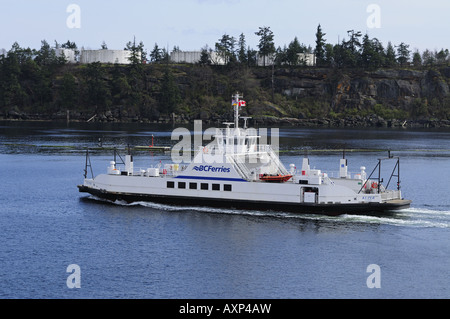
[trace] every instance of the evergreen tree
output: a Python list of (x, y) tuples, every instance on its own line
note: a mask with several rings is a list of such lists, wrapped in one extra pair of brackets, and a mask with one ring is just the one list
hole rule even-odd
[(259, 27), (259, 31), (254, 33), (261, 38), (260, 39), (258, 46), (259, 50), (259, 52), (263, 57), (263, 64), (265, 67), (266, 63), (266, 58), (274, 53), (275, 53), (274, 37), (273, 33), (270, 29), (270, 27)]
[(335, 67), (341, 67), (345, 66), (345, 56), (346, 50), (342, 44), (337, 44), (335, 45), (334, 45), (332, 50), (333, 56), (333, 63)]
[(150, 61), (155, 63), (160, 62), (163, 58), (163, 53), (162, 51), (158, 46), (156, 42), (155, 45), (153, 49), (150, 54)]
[(167, 49), (166, 48), (162, 48), (161, 51), (161, 61), (167, 64), (170, 62), (170, 55)]
[(146, 59), (146, 53), (144, 49), (144, 45), (142, 41), (141, 41), (137, 46), (135, 37), (134, 36), (134, 40), (127, 43), (125, 49), (131, 51), (131, 56), (130, 54), (129, 60), (133, 66), (137, 66), (143, 63), (145, 63)]
[(239, 35), (238, 48), (238, 55), (239, 63), (243, 64), (241, 65), (246, 65), (248, 62), (248, 60), (246, 48), (246, 43), (245, 36), (242, 32), (240, 36)]
[(224, 34), (220, 40), (215, 44), (216, 52), (222, 57), (225, 64), (227, 64), (233, 61), (235, 61), (234, 48), (234, 47), (236, 43), (236, 39), (233, 37), (226, 34)]
[(372, 66), (375, 68), (379, 68), (383, 66), (385, 62), (384, 48), (382, 43), (376, 38), (375, 38), (371, 40), (372, 44), (372, 47), (374, 54), (372, 61)]
[(285, 50), (286, 58), (287, 63), (294, 66), (299, 64), (299, 58), (298, 54), (303, 52), (305, 51), (298, 41), (297, 37), (294, 38), (294, 39)]
[(361, 43), (359, 39), (362, 35), (360, 31), (355, 32), (354, 30), (353, 30), (346, 31), (350, 37), (351, 38), (347, 41), (343, 41), (343, 45), (348, 49), (350, 50), (353, 55), (356, 55), (361, 47)]
[(257, 51), (253, 49), (250, 48), (250, 46), (248, 46), (247, 51), (247, 55), (248, 65), (249, 67), (253, 66), (257, 66)]
[(390, 41), (388, 43), (385, 54), (384, 66), (387, 67), (393, 67), (397, 65), (397, 61), (395, 51), (393, 46)]
[(284, 64), (288, 63), (288, 52), (287, 54), (288, 49), (287, 48), (285, 44), (283, 49), (280, 47), (277, 48), (275, 54), (275, 61), (274, 61), (276, 65), (280, 66)]
[(353, 30), (346, 31), (351, 38), (347, 41), (343, 40), (342, 44), (341, 59), (342, 57), (343, 66), (350, 67), (354, 67), (358, 65), (360, 56), (359, 57), (360, 52), (359, 51), (361, 47), (361, 43), (359, 39), (362, 35), (360, 31), (356, 32)]
[(201, 53), (199, 63), (201, 65), (209, 65), (211, 64), (210, 57), (210, 53), (208, 49), (208, 47), (207, 45), (201, 49)]
[(415, 67), (420, 67), (422, 64), (422, 59), (421, 55), (417, 49), (413, 54), (413, 57), (412, 62)]
[(438, 52), (435, 52), (435, 57), (438, 64), (445, 64), (449, 55), (449, 50), (447, 49), (442, 49)]
[(408, 63), (410, 58), (410, 53), (409, 46), (402, 42), (397, 48), (398, 57), (397, 58), (398, 61), (402, 67)]
[(360, 59), (360, 63), (362, 67), (374, 69), (381, 67), (383, 65), (384, 55), (384, 51), (383, 47), (381, 43), (377, 38), (371, 39), (370, 40), (367, 34), (363, 38)]
[(21, 75), (20, 54), (23, 50), (16, 41), (6, 55), (1, 55), (0, 62), (0, 105), (6, 107), (20, 107), (24, 105), (24, 99), (26, 98), (26, 94), (20, 83), (19, 79)]
[(326, 59), (325, 54), (326, 54), (325, 47), (325, 43), (326, 39), (323, 38), (326, 34), (322, 32), (321, 25), (319, 24), (317, 28), (316, 37), (316, 42), (315, 40), (316, 46), (314, 51), (316, 58), (316, 62), (318, 66), (321, 66), (325, 64)]
[(325, 44), (324, 64), (325, 65), (329, 67), (330, 67), (334, 66), (335, 62), (334, 61), (334, 46), (331, 44)]
[(41, 46), (40, 50), (36, 52), (36, 56), (35, 60), (38, 65), (45, 66), (54, 66), (65, 63), (65, 59), (61, 59), (57, 57), (54, 49), (52, 49), (46, 40), (42, 40), (41, 42)]
[(363, 38), (361, 56), (361, 65), (366, 68), (370, 66), (372, 57), (374, 52), (373, 51), (372, 44), (367, 33)]

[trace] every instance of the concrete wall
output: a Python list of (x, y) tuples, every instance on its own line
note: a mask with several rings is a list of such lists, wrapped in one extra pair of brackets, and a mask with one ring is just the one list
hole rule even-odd
[(200, 61), (201, 53), (200, 51), (174, 51), (170, 54), (170, 58), (171, 62), (178, 63), (185, 63), (194, 64), (199, 62)]
[(264, 56), (257, 53), (256, 56), (256, 62), (257, 66), (269, 66), (274, 65), (275, 57), (275, 55), (269, 56), (271, 55)]
[(81, 52), (80, 63), (85, 64), (96, 62), (106, 63), (110, 63), (115, 64), (113, 63), (124, 64), (130, 64), (129, 59), (131, 55), (131, 51), (125, 50), (82, 50)]
[[(194, 64), (199, 62), (201, 57), (201, 51), (173, 51), (170, 55), (170, 61), (174, 63), (185, 63)], [(218, 65), (224, 65), (225, 63), (224, 59), (219, 55), (215, 52), (209, 52), (209, 58), (211, 62), (211, 64)]]
[[(315, 54), (303, 53), (298, 53), (298, 64), (301, 65), (304, 63), (308, 66), (315, 66), (316, 64), (316, 59)], [(269, 55), (265, 57), (265, 66), (270, 66), (274, 64), (275, 62), (275, 55), (269, 56), (271, 55)], [(257, 56), (257, 65), (260, 66), (264, 66), (264, 56), (263, 56), (258, 53)]]
[[(170, 54), (170, 58), (171, 62), (176, 63), (185, 63), (194, 64), (199, 62), (201, 57), (201, 51), (175, 51)], [(300, 65), (303, 61), (307, 66), (316, 66), (316, 58), (314, 54), (303, 53), (299, 53), (298, 56)], [(258, 66), (272, 66), (275, 62), (275, 55), (269, 55), (265, 57), (259, 54), (258, 53), (256, 57)], [(209, 57), (212, 65), (225, 65), (225, 59), (216, 52), (212, 51), (213, 52), (209, 52)]]
[(75, 51), (71, 49), (59, 48), (54, 50), (57, 57), (61, 57), (64, 53), (64, 56), (67, 61), (67, 63), (74, 63), (78, 62), (76, 60)]
[(316, 58), (315, 54), (302, 53), (298, 53), (298, 56), (300, 64), (303, 62), (308, 66), (315, 66), (316, 64)]

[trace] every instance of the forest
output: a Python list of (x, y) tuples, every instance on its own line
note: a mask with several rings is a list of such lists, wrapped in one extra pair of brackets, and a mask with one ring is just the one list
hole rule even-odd
[[(377, 39), (353, 30), (347, 32), (348, 37), (337, 44), (328, 44), (319, 24), (314, 46), (302, 44), (296, 37), (286, 46), (275, 48), (274, 35), (269, 27), (260, 27), (256, 34), (261, 39), (256, 50), (246, 45), (245, 35), (241, 34), (238, 38), (225, 34), (215, 43), (214, 48), (203, 47), (200, 61), (196, 64), (171, 64), (167, 49), (160, 49), (156, 43), (148, 53), (142, 42), (128, 41), (124, 48), (131, 51), (130, 64), (68, 63), (64, 56), (58, 57), (53, 49), (60, 47), (78, 50), (77, 45), (70, 41), (52, 46), (44, 39), (39, 49), (22, 48), (17, 42), (0, 54), (0, 119), (45, 120), (70, 120), (162, 122), (172, 121), (188, 123), (197, 118), (210, 121), (228, 120), (232, 115), (230, 104), (231, 95), (238, 90), (243, 94), (248, 106), (242, 113), (265, 121), (283, 118), (298, 124), (312, 119), (321, 123), (344, 123), (358, 125), (375, 121), (379, 125), (387, 125), (393, 121), (433, 121), (441, 126), (448, 126), (450, 118), (450, 57), (448, 49), (419, 52), (410, 50), (409, 44), (401, 43), (395, 46), (389, 42), (385, 46)], [(316, 66), (307, 66), (298, 59), (298, 53), (315, 53)], [(256, 54), (265, 57), (274, 56), (274, 65), (256, 66)], [(208, 53), (213, 51), (224, 57), (226, 65), (211, 64)], [(108, 48), (106, 43), (102, 43), (102, 49)]]

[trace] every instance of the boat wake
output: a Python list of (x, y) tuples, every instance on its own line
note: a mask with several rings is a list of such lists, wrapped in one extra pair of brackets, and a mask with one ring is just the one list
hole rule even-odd
[(376, 224), (383, 224), (397, 226), (423, 228), (450, 228), (450, 211), (446, 210), (443, 211), (439, 210), (432, 210), (424, 208), (410, 208), (401, 210), (394, 212), (390, 215), (386, 216), (377, 216), (355, 215), (342, 215), (342, 218), (348, 221), (360, 222)]
[(393, 212), (389, 215), (372, 215), (344, 214), (336, 216), (330, 216), (315, 214), (296, 214), (279, 211), (238, 210), (238, 209), (217, 208), (201, 206), (181, 206), (162, 204), (142, 201), (138, 202), (128, 203), (124, 201), (110, 201), (93, 196), (89, 196), (90, 199), (128, 207), (145, 207), (157, 210), (171, 212), (198, 212), (216, 214), (223, 214), (262, 217), (267, 217), (311, 221), (338, 222), (383, 225), (423, 228), (450, 228), (450, 210), (438, 210), (426, 208), (410, 208)]

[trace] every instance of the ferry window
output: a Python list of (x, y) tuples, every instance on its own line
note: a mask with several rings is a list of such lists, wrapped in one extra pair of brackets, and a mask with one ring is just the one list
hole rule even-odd
[(224, 191), (232, 191), (232, 185), (226, 184), (224, 186)]
[(201, 183), (201, 190), (208, 190), (208, 184), (206, 183)]
[(220, 191), (220, 184), (212, 184), (212, 190), (219, 191)]
[(175, 183), (172, 181), (168, 181), (167, 184), (167, 188), (174, 188), (175, 187)]
[(186, 183), (184, 182), (178, 182), (178, 188), (183, 189), (187, 188), (186, 187)]
[(197, 183), (189, 183), (189, 189), (197, 189)]

